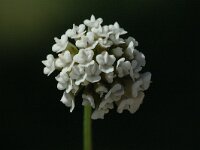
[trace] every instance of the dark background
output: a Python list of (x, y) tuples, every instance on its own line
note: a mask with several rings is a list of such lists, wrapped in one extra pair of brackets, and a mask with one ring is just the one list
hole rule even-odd
[[(63, 93), (56, 89), (56, 82), (54, 79), (55, 73), (48, 77), (43, 74), (43, 66), (40, 60), (44, 60), (47, 54), (52, 53), (51, 48), (54, 43), (53, 37), (59, 37), (69, 28), (71, 28), (73, 23), (80, 24), (84, 19), (88, 18), (93, 14), (104, 19), (104, 24), (110, 24), (116, 21), (134, 37), (139, 41), (139, 45), (138, 49), (146, 55), (147, 64), (143, 71), (152, 71), (152, 83), (150, 89), (146, 92), (146, 96), (143, 104), (137, 113), (133, 115), (128, 113), (118, 114), (114, 110), (106, 116), (104, 120), (98, 120), (93, 122), (93, 132), (94, 150), (149, 150), (198, 149), (199, 144), (195, 142), (197, 139), (197, 132), (199, 120), (198, 103), (195, 103), (197, 93), (199, 89), (194, 86), (200, 79), (195, 77), (197, 70), (197, 59), (195, 59), (197, 47), (197, 24), (199, 17), (195, 16), (200, 5), (197, 1), (193, 4), (183, 0), (125, 0), (121, 1), (113, 0), (94, 0), (90, 1), (86, 0), (0, 0), (0, 84), (0, 136), (3, 138), (0, 150), (5, 150), (13, 148), (23, 150), (78, 150), (82, 149), (82, 110), (81, 101), (77, 103), (74, 111), (70, 114), (68, 109), (59, 101)], [(194, 17), (197, 23), (192, 22)]]

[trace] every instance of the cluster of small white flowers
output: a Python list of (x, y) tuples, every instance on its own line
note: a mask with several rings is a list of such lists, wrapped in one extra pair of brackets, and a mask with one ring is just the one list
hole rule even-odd
[(56, 58), (51, 54), (47, 55), (47, 60), (41, 61), (45, 65), (44, 74), (50, 75), (54, 70), (58, 70), (61, 72), (55, 77), (58, 82), (57, 87), (60, 90), (65, 90), (61, 100), (66, 106), (71, 108), (69, 112), (72, 112), (75, 106), (75, 96), (81, 92), (82, 96), (82, 105), (90, 105), (94, 110), (91, 117), (93, 119), (103, 119), (105, 114), (107, 113), (116, 106), (118, 114), (126, 110), (133, 114), (138, 109), (144, 98), (144, 90), (147, 90), (150, 84), (151, 78), (151, 73), (148, 72), (144, 73), (139, 73), (145, 65), (145, 56), (135, 48), (139, 44), (133, 37), (129, 37), (126, 39), (119, 37), (127, 33), (116, 21), (113, 25), (102, 25), (103, 19), (101, 18), (96, 19), (93, 14), (89, 20), (85, 20), (84, 23), (78, 26), (74, 25), (72, 29), (68, 29), (64, 35), (62, 35), (60, 39), (55, 38), (55, 43), (52, 48), (52, 51), (58, 53), (58, 57)]

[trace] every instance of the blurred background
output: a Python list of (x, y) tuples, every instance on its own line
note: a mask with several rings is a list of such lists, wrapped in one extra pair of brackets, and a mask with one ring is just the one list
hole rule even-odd
[(118, 20), (121, 27), (128, 31), (128, 35), (134, 36), (139, 43), (138, 49), (146, 55), (147, 64), (143, 71), (152, 71), (152, 84), (146, 94), (143, 104), (137, 113), (132, 115), (127, 112), (118, 115), (114, 110), (106, 116), (104, 120), (98, 120), (93, 122), (93, 143), (94, 150), (142, 150), (151, 149), (155, 150), (190, 149), (196, 149), (195, 136), (197, 130), (193, 127), (198, 124), (199, 120), (193, 119), (199, 117), (192, 100), (196, 99), (197, 88), (190, 85), (190, 83), (196, 83), (200, 79), (194, 78), (194, 73), (197, 69), (193, 65), (195, 54), (194, 50), (197, 48), (196, 30), (193, 30), (196, 24), (192, 25), (192, 17), (193, 15), (189, 9), (196, 11), (200, 6), (198, 2), (192, 5), (183, 0), (0, 0), (0, 82), (0, 134), (3, 138), (1, 146), (1, 150), (11, 149), (11, 147), (22, 150), (78, 150), (82, 149), (82, 110), (81, 101), (77, 103), (74, 111), (70, 114), (68, 109), (59, 101), (63, 93), (56, 89), (55, 73), (48, 77), (43, 74), (43, 66), (41, 60), (45, 60), (47, 54), (52, 53), (51, 48), (54, 43), (54, 37), (60, 37), (68, 28), (72, 28), (73, 22), (77, 25), (83, 22), (84, 19), (90, 18), (91, 14), (104, 19), (104, 24), (111, 24)]

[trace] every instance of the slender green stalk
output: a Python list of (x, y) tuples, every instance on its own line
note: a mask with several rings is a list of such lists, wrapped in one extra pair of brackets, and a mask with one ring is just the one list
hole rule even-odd
[(84, 110), (83, 125), (83, 150), (92, 150), (92, 131), (91, 127), (92, 127), (91, 117), (91, 113), (92, 109), (91, 106), (86, 105), (85, 107), (84, 105)]

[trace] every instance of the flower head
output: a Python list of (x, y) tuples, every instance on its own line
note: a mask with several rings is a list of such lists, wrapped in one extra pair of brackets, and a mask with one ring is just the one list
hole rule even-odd
[(50, 75), (54, 70), (58, 70), (59, 74), (54, 78), (58, 81), (57, 88), (64, 91), (61, 101), (63, 103), (69, 108), (71, 113), (75, 107), (75, 98), (78, 94), (82, 96), (82, 105), (88, 105), (92, 107), (93, 111), (91, 117), (93, 119), (103, 119), (110, 110), (116, 108), (117, 113), (121, 113), (125, 110), (127, 110), (131, 113), (135, 113), (143, 102), (144, 96), (144, 91), (149, 88), (151, 80), (151, 72), (141, 72), (146, 63), (144, 54), (137, 50), (138, 42), (132, 37), (122, 38), (127, 32), (116, 23), (109, 25), (102, 25), (103, 19), (98, 17), (97, 20), (93, 14), (90, 19), (86, 19), (82, 24), (78, 25), (73, 24), (73, 28), (66, 31), (64, 35), (62, 35), (60, 39), (54, 38), (56, 43), (52, 47), (52, 51), (58, 53), (56, 58), (51, 54), (47, 55), (47, 60), (43, 60), (42, 62), (45, 66), (43, 70), (44, 74)]

